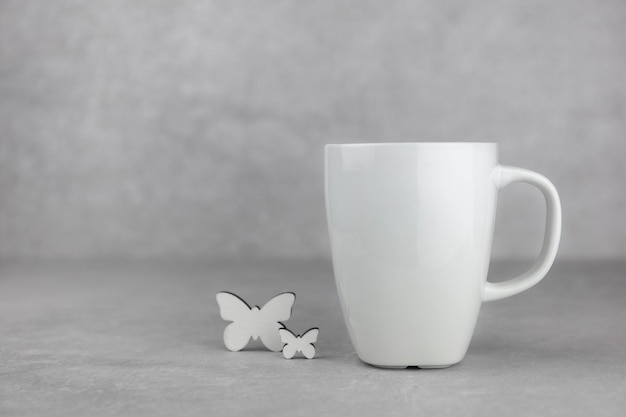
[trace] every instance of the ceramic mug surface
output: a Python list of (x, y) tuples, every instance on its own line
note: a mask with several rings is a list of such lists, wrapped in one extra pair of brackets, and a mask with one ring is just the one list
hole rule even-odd
[[(333, 145), (325, 146), (325, 184), (326, 206), (334, 272), (343, 314), (352, 342), (360, 359), (369, 364), (385, 367), (446, 367), (463, 360), (470, 342), (482, 302), (508, 297), (531, 287), (543, 278), (554, 261), (560, 238), (561, 212), (557, 190), (545, 177), (527, 170), (499, 165), (497, 143), (380, 143)], [(492, 242), (498, 189), (516, 181), (527, 182), (539, 188), (547, 200), (547, 217), (544, 244), (539, 259), (530, 270), (515, 279), (492, 284), (486, 280)]]

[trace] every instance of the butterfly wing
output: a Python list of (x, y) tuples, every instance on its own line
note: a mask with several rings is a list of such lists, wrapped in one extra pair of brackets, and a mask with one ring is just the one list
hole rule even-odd
[(224, 341), (225, 345), (229, 350), (234, 352), (239, 351), (245, 347), (248, 343), (251, 336), (250, 333), (249, 328), (240, 324), (241, 323), (234, 322), (229, 324), (224, 331)]
[(262, 316), (270, 320), (279, 322), (288, 320), (290, 317), (292, 312), (292, 308), (295, 301), (295, 293), (286, 292), (275, 296), (264, 305), (261, 310)]
[(288, 329), (283, 327), (284, 328), (282, 328), (278, 330), (281, 341), (284, 344), (293, 344), (297, 339), (295, 335)]
[(295, 299), (295, 294), (291, 293), (283, 293), (276, 296), (269, 301), (261, 308), (258, 332), (262, 342), (269, 350), (276, 351), (280, 351), (283, 346), (279, 333), (279, 329), (283, 328), (281, 321), (289, 320)]
[(217, 302), (219, 306), (221, 318), (227, 321), (241, 321), (248, 317), (251, 309), (249, 305), (243, 300), (234, 294), (227, 292), (219, 292), (216, 296)]
[(296, 347), (297, 343), (297, 338), (292, 332), (285, 328), (282, 328), (278, 330), (282, 343), (284, 343), (284, 346), (282, 350), (284, 358), (289, 359), (293, 358), (297, 351)]
[(311, 328), (301, 336), (301, 338), (304, 343), (311, 344), (316, 343), (319, 332), (319, 328)]
[(221, 292), (215, 295), (219, 306), (222, 319), (234, 322), (227, 326), (224, 332), (224, 342), (227, 349), (234, 351), (238, 351), (242, 349), (246, 346), (251, 336), (250, 329), (251, 320), (250, 307), (240, 298), (233, 294), (226, 292)]
[(312, 359), (315, 355), (316, 352), (314, 344), (317, 340), (319, 332), (318, 328), (311, 328), (301, 336), (300, 341), (301, 342), (300, 349), (303, 355), (308, 359)]
[(302, 346), (301, 353), (308, 359), (310, 359), (314, 358), (316, 352), (315, 347), (315, 346), (311, 344), (307, 344), (309, 345)]
[(282, 352), (285, 359), (291, 359), (295, 356), (296, 352), (296, 350), (293, 346), (287, 345), (283, 348), (283, 350)]

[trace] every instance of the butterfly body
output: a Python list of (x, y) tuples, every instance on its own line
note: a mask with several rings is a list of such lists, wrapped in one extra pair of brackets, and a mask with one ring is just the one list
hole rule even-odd
[(282, 328), (278, 330), (281, 339), (284, 344), (282, 352), (285, 358), (290, 359), (294, 357), (296, 353), (301, 352), (303, 356), (309, 359), (314, 358), (316, 352), (314, 344), (317, 340), (319, 332), (319, 328), (312, 328), (307, 331), (301, 336), (297, 336), (289, 330), (285, 328)]
[(251, 308), (247, 318), (246, 317), (247, 323), (240, 323), (234, 327), (237, 328), (238, 326), (242, 332), (246, 327), (249, 334), (251, 339), (255, 341), (259, 339), (263, 330), (267, 325), (265, 317), (261, 314), (261, 310), (257, 305)]
[(294, 293), (283, 293), (276, 296), (269, 301), (261, 308), (257, 306), (251, 307), (242, 299), (234, 294), (227, 292), (219, 292), (216, 297), (222, 319), (233, 322), (224, 329), (224, 342), (227, 348), (232, 351), (239, 351), (247, 345), (250, 339), (256, 340), (260, 338), (262, 342), (270, 351), (281, 351), (282, 344), (278, 330), (284, 327), (282, 323), (290, 318), (295, 297)]
[(257, 340), (260, 336), (259, 330), (262, 326), (263, 322), (263, 318), (260, 313), (260, 308), (257, 306), (253, 306), (250, 311), (250, 335), (253, 340)]

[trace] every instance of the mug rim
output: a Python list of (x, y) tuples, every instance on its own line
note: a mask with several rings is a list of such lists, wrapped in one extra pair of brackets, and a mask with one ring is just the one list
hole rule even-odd
[(480, 146), (498, 146), (498, 142), (363, 142), (361, 143), (332, 143), (324, 145), (326, 148), (333, 147), (344, 147), (348, 148), (357, 147), (400, 147), (405, 146), (436, 147), (438, 146), (442, 147), (449, 146), (469, 146), (473, 147)]

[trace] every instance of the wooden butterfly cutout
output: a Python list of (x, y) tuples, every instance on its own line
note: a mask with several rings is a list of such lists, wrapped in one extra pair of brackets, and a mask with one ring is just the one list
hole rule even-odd
[(256, 340), (260, 338), (262, 342), (269, 350), (277, 352), (281, 350), (283, 346), (278, 330), (285, 326), (280, 322), (290, 319), (295, 298), (295, 293), (288, 292), (277, 295), (270, 300), (261, 308), (257, 306), (251, 307), (242, 299), (236, 295), (228, 292), (219, 292), (216, 297), (220, 310), (221, 319), (233, 322), (224, 329), (224, 341), (226, 348), (232, 351), (239, 351), (247, 345), (250, 339)]
[(317, 340), (319, 332), (319, 328), (312, 328), (307, 331), (301, 336), (297, 336), (285, 327), (278, 330), (281, 339), (284, 344), (283, 350), (282, 350), (284, 358), (289, 359), (293, 358), (296, 353), (300, 352), (308, 359), (314, 358), (316, 352), (314, 344)]

